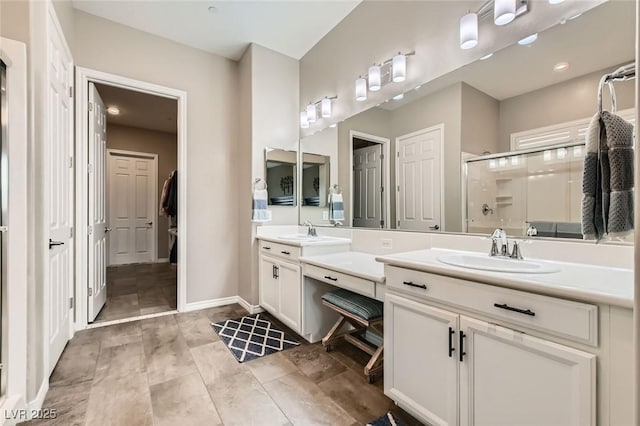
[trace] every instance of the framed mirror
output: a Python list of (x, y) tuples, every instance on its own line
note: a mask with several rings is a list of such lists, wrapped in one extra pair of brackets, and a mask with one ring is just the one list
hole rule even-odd
[(268, 204), (274, 206), (296, 206), (297, 164), (297, 152), (279, 149), (265, 148), (265, 173), (268, 190)]
[[(635, 3), (626, 2), (603, 2), (583, 14), (565, 20), (538, 34), (534, 44), (515, 44), (385, 101), (337, 124), (334, 138), (324, 138), (337, 152), (337, 175), (331, 176), (343, 189), (345, 226), (430, 232), (487, 233), (499, 226), (506, 228), (510, 236), (523, 236), (531, 223), (539, 226), (541, 235), (560, 238), (579, 238), (583, 161), (586, 126), (597, 110), (597, 94), (600, 77), (635, 60)], [(615, 83), (618, 115), (631, 121), (635, 113), (635, 80)], [(605, 92), (604, 109), (611, 110), (610, 100)], [(301, 140), (301, 150), (309, 137)]]

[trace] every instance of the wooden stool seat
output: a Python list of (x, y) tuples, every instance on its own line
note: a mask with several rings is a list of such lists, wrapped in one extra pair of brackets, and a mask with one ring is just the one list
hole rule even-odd
[[(378, 301), (344, 289), (338, 289), (322, 296), (322, 303), (326, 306), (340, 314), (341, 316), (328, 333), (322, 340), (323, 346), (330, 352), (332, 343), (341, 338), (362, 350), (372, 357), (364, 368), (364, 373), (368, 378), (370, 383), (374, 382), (375, 375), (383, 370), (383, 343), (382, 339), (383, 303)], [(345, 324), (349, 324), (352, 327), (342, 331)]]

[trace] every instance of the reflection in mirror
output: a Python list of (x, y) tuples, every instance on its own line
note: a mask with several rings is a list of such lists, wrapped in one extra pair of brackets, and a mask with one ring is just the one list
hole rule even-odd
[(327, 206), (328, 194), (330, 183), (330, 156), (320, 155), (302, 152), (302, 189), (301, 205), (305, 206), (325, 208)]
[(265, 151), (265, 158), (266, 178), (269, 196), (268, 201), (268, 205), (289, 206), (295, 206), (297, 158), (297, 152), (267, 148)]
[[(539, 235), (567, 238), (578, 237), (583, 163), (585, 133), (589, 120), (597, 112), (597, 92), (601, 76), (635, 60), (635, 3), (626, 1), (600, 3), (581, 15), (560, 23), (540, 33), (536, 42), (526, 46), (515, 44), (416, 88), (338, 123), (335, 140), (324, 140), (335, 147), (338, 173), (330, 177), (343, 187), (346, 225), (380, 228), (379, 209), (384, 228), (422, 231), (487, 233), (499, 226), (506, 227), (509, 236), (523, 236), (531, 223), (540, 226)], [(382, 159), (382, 189), (378, 191), (379, 177), (372, 183), (355, 175), (354, 134), (370, 135), (389, 142), (389, 154)], [(635, 114), (634, 81), (615, 82), (618, 114), (630, 120)], [(604, 108), (611, 111), (611, 102), (606, 94)], [(369, 223), (361, 218), (376, 218)]]

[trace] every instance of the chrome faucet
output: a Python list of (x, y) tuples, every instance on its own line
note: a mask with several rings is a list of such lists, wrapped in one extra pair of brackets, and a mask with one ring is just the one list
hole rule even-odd
[(304, 224), (305, 227), (306, 225), (308, 229), (307, 232), (307, 236), (312, 237), (317, 237), (317, 232), (315, 227), (308, 219)]
[[(506, 233), (502, 228), (498, 228), (494, 230), (491, 236), (492, 244), (489, 256), (508, 256), (508, 241)], [(498, 243), (500, 243), (500, 248), (498, 248)]]

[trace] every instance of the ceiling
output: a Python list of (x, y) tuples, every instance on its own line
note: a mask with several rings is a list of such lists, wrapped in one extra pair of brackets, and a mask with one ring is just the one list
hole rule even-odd
[[(73, 0), (73, 5), (76, 9), (187, 45), (235, 60), (240, 59), (247, 46), (253, 42), (299, 60), (325, 35), (357, 6), (361, 0), (320, 1), (316, 0), (258, 1), (229, 0), (225, 1), (185, 0), (145, 1), (135, 0)], [(210, 6), (215, 6), (215, 14), (208, 10)]]
[(177, 133), (177, 100), (162, 97), (106, 85), (100, 84), (95, 85), (106, 107), (116, 106), (120, 111), (120, 115), (112, 115), (108, 114), (107, 123), (172, 133)]
[[(528, 46), (513, 45), (497, 52), (489, 59), (475, 62), (443, 76), (407, 93), (402, 101), (390, 101), (381, 105), (383, 109), (392, 110), (412, 101), (458, 82), (464, 82), (500, 101), (616, 65), (633, 61), (635, 54), (635, 3), (626, 1), (610, 1), (594, 8), (574, 19), (541, 32), (536, 42)], [(553, 71), (553, 66), (560, 62), (568, 62), (570, 66), (569, 70), (559, 73)]]

